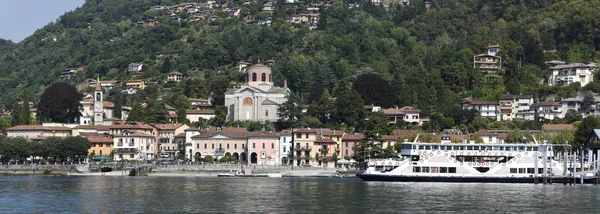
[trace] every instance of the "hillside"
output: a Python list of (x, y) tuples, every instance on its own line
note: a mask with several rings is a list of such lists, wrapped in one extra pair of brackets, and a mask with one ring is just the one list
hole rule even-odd
[[(390, 85), (395, 95), (388, 98), (397, 106), (411, 105), (422, 109), (424, 115), (428, 115), (433, 111), (451, 115), (460, 99), (470, 95), (480, 100), (496, 100), (501, 93), (534, 94), (539, 100), (554, 92), (564, 97), (580, 89), (575, 86), (565, 89), (538, 84), (546, 74), (543, 69), (545, 61), (554, 60), (585, 63), (598, 60), (600, 43), (600, 20), (596, 18), (600, 11), (600, 0), (477, 1), (433, 0), (427, 10), (423, 1), (416, 0), (407, 5), (393, 5), (386, 9), (367, 2), (343, 2), (338, 0), (318, 6), (320, 13), (318, 26), (312, 30), (305, 25), (289, 23), (286, 19), (292, 14), (309, 13), (306, 8), (319, 2), (308, 1), (287, 4), (282, 1), (274, 2), (273, 13), (261, 11), (267, 1), (228, 1), (227, 9), (240, 8), (238, 16), (232, 15), (218, 5), (211, 10), (211, 20), (192, 22), (187, 14), (183, 14), (181, 21), (174, 20), (166, 13), (151, 8), (160, 5), (173, 5), (186, 1), (172, 0), (87, 0), (83, 6), (62, 16), (16, 45), (0, 40), (0, 105), (9, 108), (17, 101), (23, 92), (33, 93), (37, 97), (51, 82), (66, 81), (74, 85), (83, 83), (93, 78), (126, 80), (133, 77), (127, 70), (128, 63), (144, 63), (144, 79), (158, 83), (127, 101), (130, 105), (148, 98), (156, 98), (157, 93), (183, 93), (187, 96), (195, 97), (212, 95), (219, 104), (223, 84), (244, 79), (237, 71), (237, 63), (241, 61), (256, 62), (272, 59), (275, 84), (280, 85), (287, 79), (290, 88), (307, 101), (312, 89), (326, 87), (335, 95), (335, 87), (344, 87), (362, 72), (371, 71), (381, 74)], [(500, 44), (503, 70), (497, 75), (486, 75), (473, 68), (473, 56), (485, 52), (489, 44)], [(178, 71), (189, 77), (198, 78), (201, 86), (194, 86), (192, 82), (168, 89), (161, 84), (167, 72)], [(62, 69), (88, 66), (85, 70), (66, 80), (59, 79)], [(260, 20), (272, 17), (271, 26), (250, 24), (252, 20)], [(142, 26), (137, 22), (157, 18), (159, 23), (154, 26)], [(600, 88), (596, 82), (585, 87), (600, 93)], [(374, 104), (368, 98), (363, 98), (366, 104)]]

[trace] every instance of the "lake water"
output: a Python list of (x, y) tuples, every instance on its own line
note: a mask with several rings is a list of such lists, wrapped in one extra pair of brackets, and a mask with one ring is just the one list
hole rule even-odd
[(314, 178), (211, 178), (189, 177), (56, 177), (34, 176), (0, 176), (0, 213), (31, 212), (55, 213), (59, 212), (110, 213), (136, 212), (141, 213), (187, 212), (218, 213), (258, 212), (263, 213), (437, 213), (441, 212), (454, 213), (513, 213), (517, 212), (540, 213), (600, 213), (600, 186), (587, 185), (567, 186), (561, 184), (545, 185), (521, 184), (497, 184), (419, 183), (399, 183), (365, 182), (358, 179)]

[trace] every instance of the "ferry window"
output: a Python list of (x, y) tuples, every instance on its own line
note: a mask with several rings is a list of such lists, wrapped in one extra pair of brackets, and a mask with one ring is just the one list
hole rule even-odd
[(473, 150), (473, 146), (467, 146), (467, 150)]
[(431, 150), (431, 146), (425, 146), (425, 150)]
[(527, 168), (527, 174), (534, 174), (535, 173), (534, 168)]
[(431, 173), (439, 173), (439, 168), (437, 167), (431, 167)]
[(433, 146), (432, 149), (434, 150), (438, 150), (439, 149), (438, 146)]
[(420, 167), (413, 167), (413, 172), (418, 172), (416, 173), (420, 172), (421, 172), (421, 171)]
[(510, 168), (510, 173), (515, 174), (517, 173), (517, 168)]
[(538, 147), (534, 147), (533, 146), (532, 151), (538, 151)]
[(446, 167), (440, 167), (439, 170), (440, 168), (440, 173), (448, 173), (448, 168)]
[(460, 147), (458, 146), (453, 146), (453, 150), (460, 150)]
[(524, 174), (525, 172), (525, 168), (519, 168), (519, 174)]
[(517, 151), (525, 151), (525, 147), (519, 147), (519, 150)]
[(456, 167), (449, 167), (448, 169), (448, 173), (456, 173)]
[(543, 168), (538, 168), (538, 174), (543, 174)]
[(454, 147), (450, 146), (445, 147), (448, 149), (446, 150), (452, 150), (452, 148)]
[(421, 172), (425, 173), (429, 173), (430, 172), (430, 168), (428, 167), (422, 167), (422, 168)]
[(419, 148), (419, 150), (423, 150), (424, 148), (424, 146), (420, 145)]

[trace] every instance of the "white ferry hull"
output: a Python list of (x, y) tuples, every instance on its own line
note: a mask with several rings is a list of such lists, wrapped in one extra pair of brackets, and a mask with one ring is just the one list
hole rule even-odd
[[(358, 173), (357, 176), (358, 177), (365, 181), (375, 181), (398, 182), (443, 182), (466, 183), (534, 183), (536, 182), (534, 177), (501, 177), (479, 176), (419, 176), (399, 175), (377, 174), (370, 174)], [(569, 183), (574, 178), (570, 177), (554, 177), (552, 178), (548, 178), (548, 182), (553, 183)], [(543, 183), (543, 178), (538, 176), (537, 183)], [(586, 183), (592, 182), (592, 179), (586, 179), (585, 182)]]

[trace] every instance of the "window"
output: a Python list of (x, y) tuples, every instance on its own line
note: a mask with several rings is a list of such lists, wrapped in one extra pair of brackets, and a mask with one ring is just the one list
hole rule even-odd
[(204, 149), (207, 149), (207, 144), (205, 142), (204, 147)]
[(222, 149), (222, 145), (223, 144), (219, 143), (219, 147), (217, 148)]
[(99, 144), (99, 147), (103, 147), (103, 144)]
[(253, 104), (253, 100), (249, 97), (245, 97), (247, 98), (244, 98), (243, 103), (243, 105), (251, 105)]
[(286, 151), (286, 147), (284, 146), (282, 151), (283, 151), (284, 154)]
[(234, 149), (237, 149), (237, 144), (234, 144)]
[(267, 74), (263, 73), (261, 75), (261, 80), (262, 82), (266, 82), (266, 75)]
[(345, 150), (345, 155), (348, 155), (348, 149)]
[(227, 149), (229, 149), (229, 144), (226, 145)]
[(274, 143), (271, 144), (271, 149), (274, 149)]
[(256, 73), (252, 73), (252, 81), (257, 81), (257, 74)]
[(448, 169), (448, 173), (456, 173), (456, 167), (449, 167)]
[(211, 144), (211, 149), (214, 149), (214, 143)]
[(296, 136), (296, 138), (301, 138), (302, 134), (301, 136), (301, 133), (297, 133)]
[(439, 170), (440, 173), (448, 173), (448, 168), (446, 167), (440, 167)]
[(489, 136), (488, 138), (488, 142), (492, 142), (492, 136)]
[(134, 158), (134, 154), (130, 154), (130, 158)]
[(242, 144), (242, 149), (244, 149), (245, 148), (245, 144)]
[(421, 167), (413, 167), (413, 172), (418, 172), (416, 173), (421, 172)]
[(262, 149), (265, 149), (265, 143), (262, 143)]
[(510, 173), (515, 174), (517, 173), (517, 168), (510, 168)]
[(346, 141), (345, 146), (348, 147), (348, 142), (347, 143)]
[(307, 133), (306, 132), (305, 136), (308, 140), (309, 137), (309, 134)]
[(268, 117), (269, 115), (269, 114), (268, 110), (265, 110), (265, 117)]
[(252, 148), (255, 149), (255, 143), (252, 143)]
[(123, 159), (123, 154), (119, 154), (119, 158), (122, 159)]

